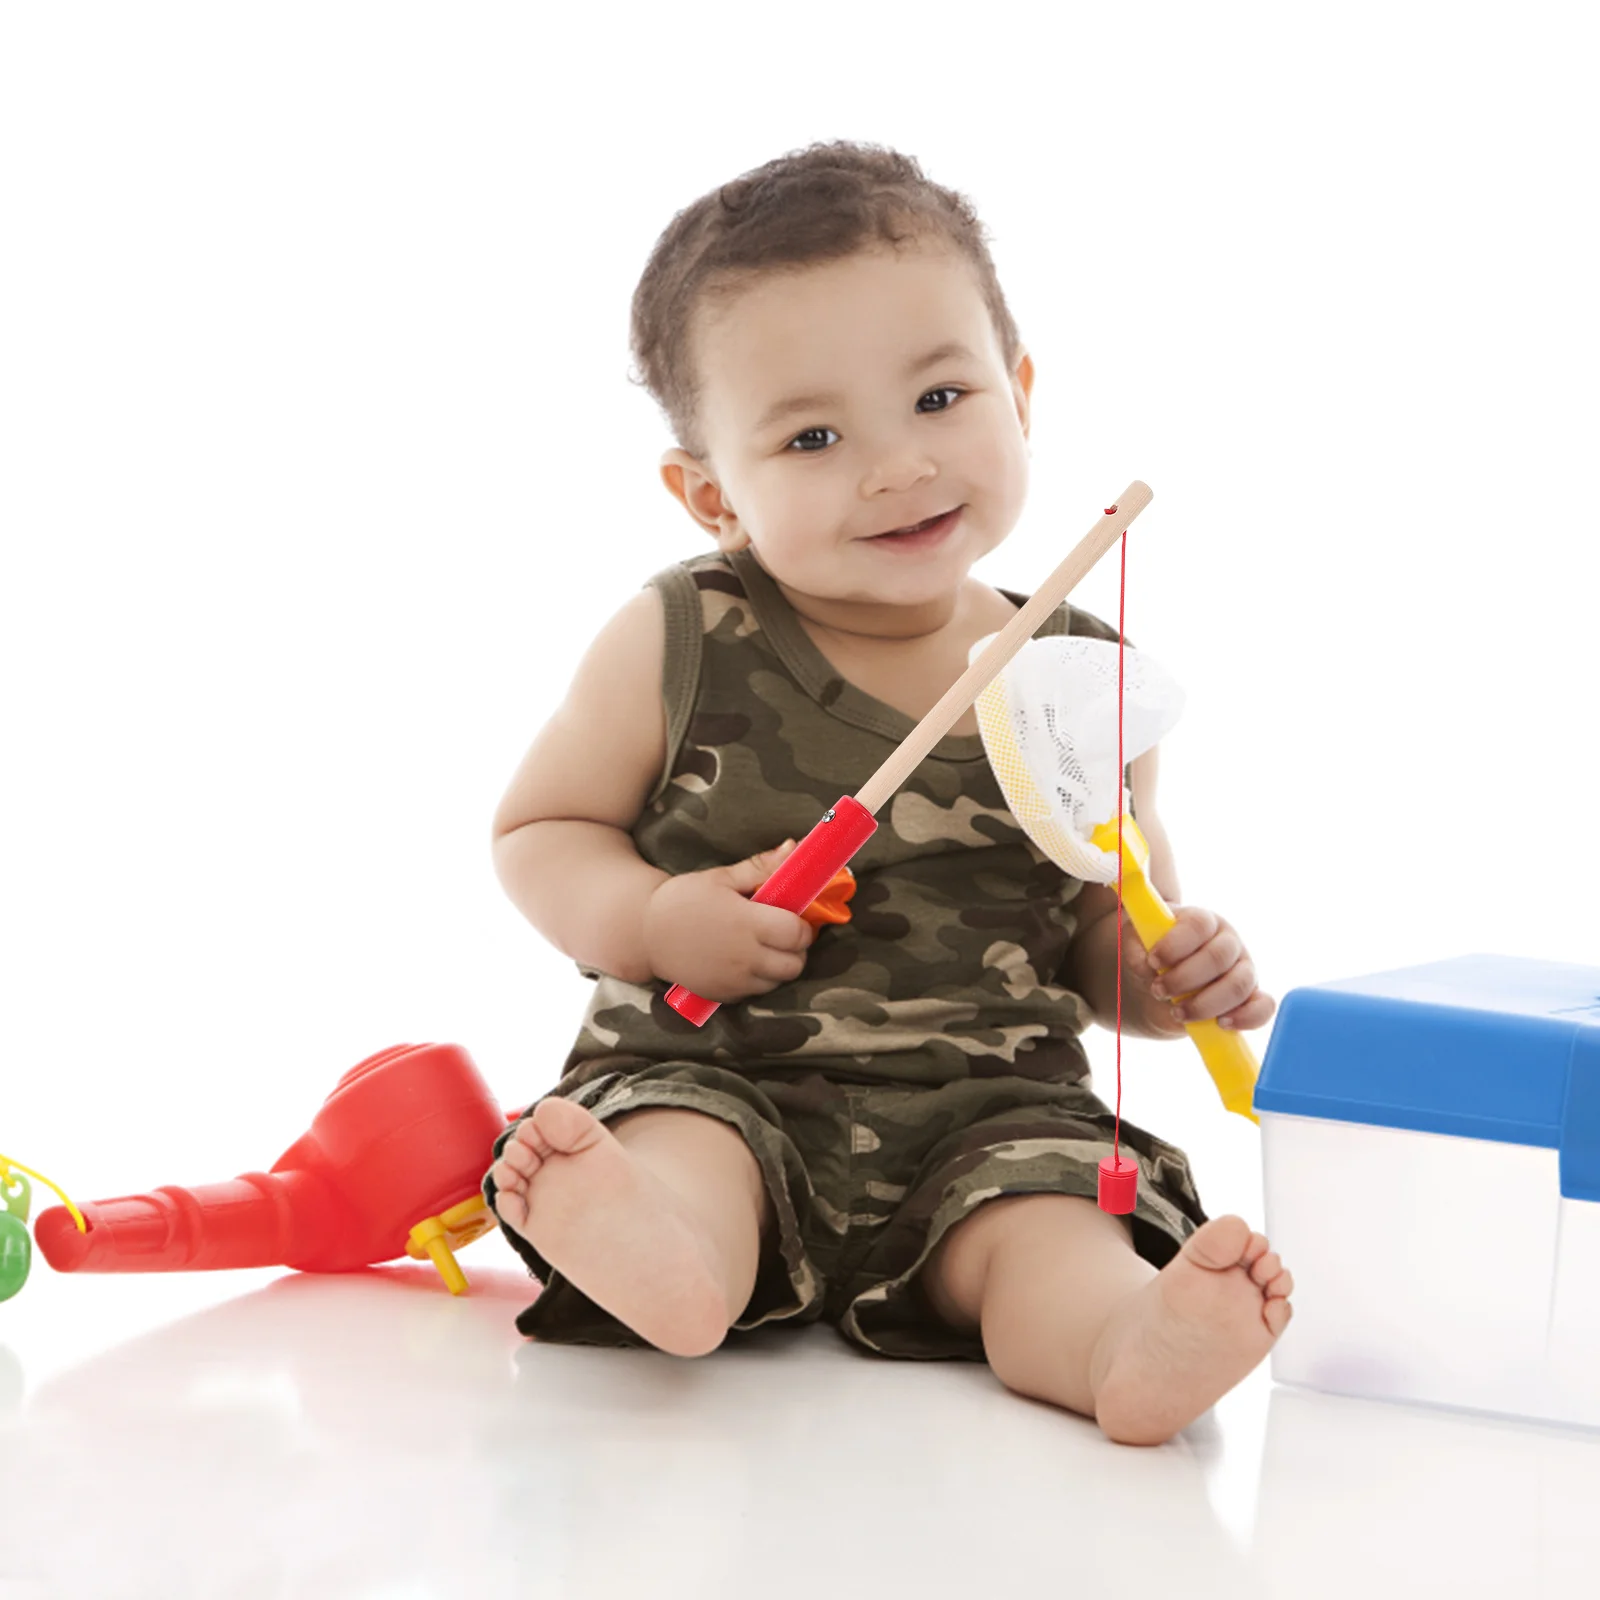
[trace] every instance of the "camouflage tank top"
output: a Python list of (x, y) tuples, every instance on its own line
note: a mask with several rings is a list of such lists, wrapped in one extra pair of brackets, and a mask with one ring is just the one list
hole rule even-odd
[[(970, 1076), (1014, 1076), (1065, 1083), (1085, 1078), (1089, 1065), (1079, 1036), (1092, 1020), (1082, 997), (1056, 980), (1077, 921), (1073, 904), (1083, 885), (1054, 864), (1028, 838), (1008, 810), (978, 735), (943, 737), (877, 816), (878, 829), (849, 863), (857, 881), (848, 923), (821, 927), (800, 978), (720, 1009), (699, 1029), (664, 1004), (665, 985), (641, 986), (580, 966), (597, 985), (564, 1071), (603, 1057), (700, 1061), (869, 1082), (932, 1086)], [(763, 567), (746, 551), (693, 556), (651, 578), (665, 606), (664, 695), (668, 727), (665, 770), (630, 835), (642, 859), (671, 875), (723, 865), (807, 834), (839, 796), (854, 793), (912, 729), (914, 720), (839, 677)], [(1038, 634), (1085, 633), (1115, 641), (1116, 629), (1065, 602), (1039, 628)], [(1000, 590), (1019, 608), (1027, 597)]]

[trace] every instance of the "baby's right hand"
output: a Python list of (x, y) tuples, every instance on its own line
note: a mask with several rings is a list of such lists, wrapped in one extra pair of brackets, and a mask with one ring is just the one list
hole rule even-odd
[(796, 913), (748, 900), (795, 847), (792, 840), (732, 865), (675, 875), (658, 886), (646, 904), (643, 929), (646, 953), (657, 976), (710, 1000), (725, 1004), (767, 992), (799, 976), (817, 930)]

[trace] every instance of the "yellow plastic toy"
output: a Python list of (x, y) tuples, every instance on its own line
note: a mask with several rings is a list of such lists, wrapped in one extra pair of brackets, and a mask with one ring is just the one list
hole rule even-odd
[(412, 1259), (432, 1261), (452, 1295), (465, 1295), (468, 1291), (468, 1282), (453, 1253), (496, 1227), (496, 1219), (480, 1194), (469, 1198), (439, 1214), (425, 1219), (410, 1230), (406, 1246), (407, 1253)]
[[(1114, 884), (1121, 811), (1123, 903), (1147, 951), (1176, 925), (1176, 918), (1148, 879), (1149, 846), (1123, 800), (1122, 770), (1114, 737), (1119, 664), (1116, 645), (1084, 636), (1046, 636), (1031, 641), (973, 702), (987, 754), (1008, 808), (1035, 845), (1064, 870), (1086, 880)], [(1245, 1039), (1208, 1018), (1185, 1024), (1217, 1088), (1225, 1108), (1259, 1124), (1251, 1104), (1260, 1065)], [(1128, 650), (1127, 663), (1133, 670), (1128, 701), (1136, 723), (1129, 757), (1151, 747), (1178, 716), (1182, 694), (1152, 659)]]
[[(1225, 1108), (1260, 1124), (1251, 1104), (1260, 1067), (1250, 1046), (1241, 1034), (1223, 1028), (1213, 1019), (1204, 1019), (1185, 1023), (1215, 1084)], [(1149, 950), (1176, 925), (1177, 919), (1148, 878), (1149, 846), (1131, 814), (1122, 814), (1123, 904), (1142, 944)], [(1093, 829), (1090, 842), (1115, 856), (1118, 844), (1118, 822), (1114, 819)]]
[(60, 1196), (80, 1231), (88, 1231), (82, 1214), (66, 1194), (49, 1179), (18, 1162), (0, 1154), (0, 1303), (12, 1297), (25, 1285), (31, 1267), (32, 1245), (27, 1225), (32, 1191), (28, 1179), (35, 1178)]

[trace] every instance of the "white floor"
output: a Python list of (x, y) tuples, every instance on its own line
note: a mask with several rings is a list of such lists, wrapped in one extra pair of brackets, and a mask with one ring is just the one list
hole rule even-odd
[(645, 1352), (533, 1346), (511, 1324), (529, 1293), (520, 1265), (497, 1237), (464, 1256), (474, 1293), (452, 1300), (429, 1270), (408, 1264), (336, 1279), (267, 1272), (155, 1277), (56, 1276), (41, 1261), (21, 1295), (0, 1307), (0, 1600), (121, 1600), (125, 1597), (542, 1597), (905, 1596), (1136, 1593), (1310, 1600), (1395, 1595), (1592, 1595), (1600, 1568), (1600, 1434), (1363, 1402), (1275, 1387), (1263, 1370), (1173, 1444), (1151, 1452), (1109, 1446), (1090, 1423), (1008, 1395), (979, 1363), (891, 1363), (857, 1353), (827, 1327), (759, 1334), (696, 1363)]

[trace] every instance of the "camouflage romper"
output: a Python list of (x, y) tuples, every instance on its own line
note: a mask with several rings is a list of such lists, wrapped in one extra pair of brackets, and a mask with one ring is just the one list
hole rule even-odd
[[(915, 1276), (949, 1227), (991, 1197), (1038, 1192), (1094, 1197), (1098, 1161), (1111, 1150), (1112, 1113), (1091, 1091), (1081, 1033), (1092, 1021), (1086, 1001), (1056, 980), (1077, 922), (1072, 905), (1082, 887), (1035, 848), (1008, 811), (978, 736), (945, 736), (878, 816), (878, 829), (850, 862), (858, 881), (849, 923), (821, 927), (799, 979), (720, 1010), (699, 1030), (664, 1004), (665, 985), (645, 987), (585, 969), (597, 986), (560, 1082), (550, 1093), (578, 1101), (602, 1121), (646, 1107), (685, 1107), (723, 1119), (743, 1135), (758, 1162), (776, 1213), (750, 1302), (734, 1329), (828, 1319), (851, 1341), (889, 1356), (985, 1358), (979, 1337), (955, 1332), (930, 1309)], [(664, 683), (669, 748), (662, 777), (631, 833), (642, 859), (673, 874), (726, 864), (808, 833), (831, 803), (858, 788), (913, 726), (913, 720), (840, 678), (749, 550), (693, 557), (654, 576), (666, 615)], [(1124, 1120), (1121, 1143), (1141, 1164), (1133, 1247), (1160, 1267), (1205, 1218), (1183, 1153)], [(520, 1235), (503, 1230), (544, 1289), (516, 1321), (520, 1331), (543, 1341), (635, 1345), (645, 1342), (556, 1273)], [(1108, 624), (1065, 602), (1038, 631), (1117, 637)]]

